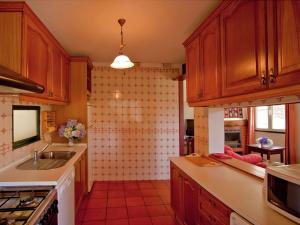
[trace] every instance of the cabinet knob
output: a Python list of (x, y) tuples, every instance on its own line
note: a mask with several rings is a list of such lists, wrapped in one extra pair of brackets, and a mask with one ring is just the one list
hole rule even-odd
[(266, 75), (264, 71), (261, 73), (261, 83), (262, 85), (266, 85), (267, 81), (266, 79)]
[(269, 73), (270, 83), (275, 83), (276, 81), (276, 75), (274, 74), (274, 70), (272, 69), (270, 69)]

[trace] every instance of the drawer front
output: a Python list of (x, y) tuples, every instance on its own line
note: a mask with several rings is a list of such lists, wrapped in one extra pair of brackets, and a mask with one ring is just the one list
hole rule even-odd
[(198, 198), (199, 198), (199, 202), (198, 207), (199, 205), (199, 211), (207, 215), (208, 219), (211, 217), (215, 218), (216, 220), (222, 224), (230, 224), (230, 219), (231, 209), (229, 208), (209, 193), (205, 190), (201, 188), (200, 187)]

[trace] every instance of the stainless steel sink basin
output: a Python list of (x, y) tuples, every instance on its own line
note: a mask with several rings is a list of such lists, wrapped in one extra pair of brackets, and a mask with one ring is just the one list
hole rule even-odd
[(48, 152), (43, 152), (40, 154), (39, 155), (39, 159), (63, 159), (68, 160), (74, 156), (75, 154), (75, 152), (71, 151), (50, 151)]
[(48, 152), (43, 152), (38, 156), (38, 160), (34, 160), (33, 158), (26, 161), (17, 166), (17, 169), (24, 170), (47, 170), (61, 167), (65, 165), (76, 153), (77, 152), (67, 151), (52, 151)]

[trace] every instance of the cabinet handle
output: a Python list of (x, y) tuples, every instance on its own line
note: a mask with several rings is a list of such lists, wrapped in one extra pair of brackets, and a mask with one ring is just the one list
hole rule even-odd
[(261, 83), (262, 85), (266, 85), (266, 80), (267, 82), (266, 77), (264, 70), (261, 74)]
[(270, 83), (275, 83), (276, 81), (276, 75), (274, 74), (274, 70), (272, 69), (270, 69), (269, 74), (270, 79)]

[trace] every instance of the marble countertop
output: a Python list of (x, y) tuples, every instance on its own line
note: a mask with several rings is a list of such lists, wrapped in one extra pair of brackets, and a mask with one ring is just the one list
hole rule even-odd
[(63, 166), (58, 168), (47, 170), (21, 170), (16, 168), (19, 164), (28, 159), (30, 157), (27, 157), (4, 168), (0, 170), (0, 186), (43, 186), (55, 186), (60, 183), (60, 181), (64, 179), (64, 175), (73, 168), (74, 164), (81, 156), (87, 149), (87, 144), (80, 144), (70, 147), (66, 145), (62, 144), (55, 144), (48, 147), (44, 152), (51, 151), (74, 151), (77, 153)]
[(225, 164), (219, 166), (209, 167), (201, 167), (191, 162), (184, 157), (175, 157), (170, 159), (172, 163), (173, 163), (201, 186), (229, 207), (237, 213), (252, 223), (258, 225), (285, 225), (296, 224), (267, 206), (265, 202), (265, 194), (263, 190), (263, 181), (262, 179), (246, 173)]

